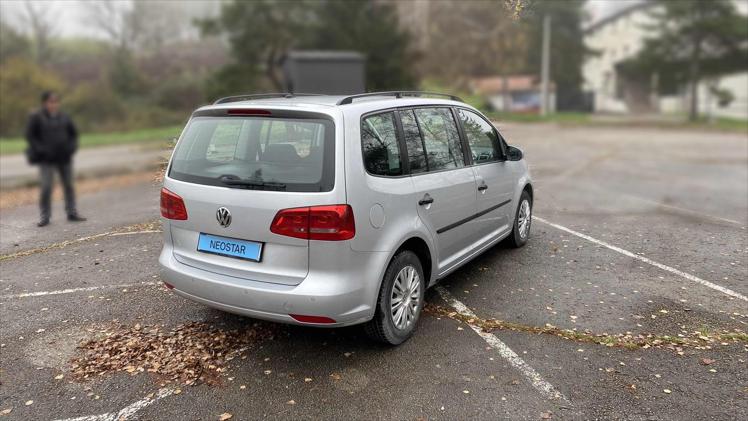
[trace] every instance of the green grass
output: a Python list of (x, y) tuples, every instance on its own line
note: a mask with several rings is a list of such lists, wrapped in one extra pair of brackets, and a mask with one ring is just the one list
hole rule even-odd
[(546, 116), (542, 116), (538, 114), (522, 113), (486, 112), (486, 115), (493, 120), (500, 122), (505, 121), (532, 123), (552, 122), (574, 124), (589, 124), (591, 121), (591, 114), (578, 112), (561, 112), (550, 114)]
[[(157, 128), (142, 129), (124, 132), (98, 133), (85, 133), (81, 135), (80, 142), (80, 148), (126, 144), (143, 143), (167, 142), (176, 137), (181, 133), (182, 126), (169, 126)], [(23, 152), (26, 148), (26, 141), (22, 138), (0, 138), (0, 155), (19, 153)]]
[(697, 128), (711, 128), (719, 130), (732, 131), (747, 133), (748, 131), (748, 120), (741, 120), (729, 118), (717, 118), (711, 122), (705, 119), (694, 122), (685, 123), (687, 126)]

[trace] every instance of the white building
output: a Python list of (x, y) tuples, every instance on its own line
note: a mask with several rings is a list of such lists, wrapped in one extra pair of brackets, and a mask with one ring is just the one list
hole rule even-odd
[[(653, 87), (658, 83), (656, 74), (646, 81), (637, 81), (627, 80), (617, 69), (618, 64), (637, 55), (643, 47), (645, 39), (652, 36), (645, 27), (654, 21), (650, 14), (656, 5), (648, 2), (633, 3), (616, 13), (590, 25), (585, 31), (585, 39), (587, 46), (599, 54), (587, 59), (583, 67), (583, 73), (585, 81), (584, 91), (592, 94), (594, 111), (613, 113), (646, 113), (659, 112), (669, 114), (687, 112), (689, 105), (689, 90), (684, 87), (674, 95), (664, 96), (655, 95)], [(748, 119), (748, 72), (740, 72), (709, 81), (702, 81), (699, 85), (699, 111), (701, 115)], [(728, 105), (720, 104), (717, 97), (712, 94), (714, 88), (730, 91), (734, 98)], [(741, 13), (748, 14), (748, 1), (740, 0), (734, 2)]]

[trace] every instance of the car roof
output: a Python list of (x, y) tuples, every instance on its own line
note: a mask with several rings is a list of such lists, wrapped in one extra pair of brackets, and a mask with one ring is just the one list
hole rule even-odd
[[(422, 105), (435, 105), (452, 106), (456, 105), (473, 108), (452, 95), (407, 91), (403, 93), (395, 92), (378, 92), (365, 94), (347, 95), (278, 94), (265, 94), (230, 97), (220, 99), (213, 104), (202, 107), (199, 110), (234, 108), (247, 108), (260, 106), (265, 107), (305, 110), (331, 111), (335, 109), (348, 112), (368, 112), (381, 109)], [(421, 95), (434, 95), (445, 96), (450, 99), (435, 98)], [(262, 97), (265, 95), (274, 95), (271, 97)]]

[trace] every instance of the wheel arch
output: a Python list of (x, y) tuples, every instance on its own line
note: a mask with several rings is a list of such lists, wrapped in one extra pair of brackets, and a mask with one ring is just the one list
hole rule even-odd
[(527, 183), (526, 183), (522, 190), (523, 192), (526, 191), (527, 191), (529, 195), (531, 200), (534, 201), (534, 192), (532, 184), (529, 182)]
[(433, 261), (432, 252), (427, 242), (422, 238), (417, 236), (413, 236), (404, 241), (396, 250), (390, 260), (400, 252), (406, 250), (412, 251), (420, 260), (424, 274), (426, 287), (430, 286), (433, 269)]

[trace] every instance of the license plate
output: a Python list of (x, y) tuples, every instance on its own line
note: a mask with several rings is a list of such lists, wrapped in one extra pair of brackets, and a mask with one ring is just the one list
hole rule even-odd
[(260, 262), (261, 258), (262, 248), (262, 243), (201, 233), (200, 232), (197, 250), (202, 252), (236, 258)]

